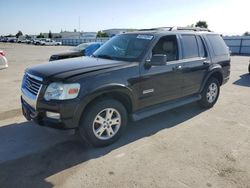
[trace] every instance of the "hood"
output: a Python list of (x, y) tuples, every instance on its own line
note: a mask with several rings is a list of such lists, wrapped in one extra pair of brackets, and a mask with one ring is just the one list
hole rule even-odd
[(62, 52), (57, 54), (51, 55), (54, 56), (68, 56), (76, 54), (80, 54), (83, 52), (81, 51), (69, 51), (65, 52)]
[(50, 61), (60, 60), (61, 59), (70, 58), (84, 56), (84, 53), (81, 51), (71, 51), (69, 52), (64, 52), (52, 55), (50, 58)]
[(46, 80), (47, 79), (52, 79), (50, 78), (59, 79), (65, 79), (73, 76), (79, 74), (96, 71), (98, 70), (110, 68), (118, 66), (125, 65), (129, 64), (129, 62), (119, 61), (110, 60), (83, 56), (83, 57), (72, 58), (68, 59), (59, 60), (44, 64), (40, 64), (32, 67), (27, 70), (27, 72), (33, 75), (41, 77)]

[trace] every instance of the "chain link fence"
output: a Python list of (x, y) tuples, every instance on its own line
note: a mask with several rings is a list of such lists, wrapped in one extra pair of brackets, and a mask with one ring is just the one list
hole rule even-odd
[(93, 39), (55, 39), (56, 41), (61, 42), (62, 42), (62, 45), (72, 46), (76, 46), (82, 43), (95, 42), (107, 42), (105, 41), (109, 40), (109, 38), (97, 38)]

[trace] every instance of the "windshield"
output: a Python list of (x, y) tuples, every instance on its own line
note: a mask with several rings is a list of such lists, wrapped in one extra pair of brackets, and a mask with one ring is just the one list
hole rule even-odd
[(108, 41), (96, 51), (93, 55), (95, 57), (109, 59), (115, 60), (132, 61), (138, 61), (150, 42), (153, 38), (153, 36), (151, 35), (147, 35), (129, 34), (125, 34), (123, 35), (119, 35), (112, 38)]
[(87, 48), (90, 44), (88, 43), (83, 43), (77, 46), (72, 49), (74, 51), (81, 51)]

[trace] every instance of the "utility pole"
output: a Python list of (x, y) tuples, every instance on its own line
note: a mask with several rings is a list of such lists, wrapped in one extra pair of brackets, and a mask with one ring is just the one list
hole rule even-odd
[(78, 18), (78, 24), (79, 36), (79, 40), (80, 38), (81, 33), (80, 28), (80, 15)]

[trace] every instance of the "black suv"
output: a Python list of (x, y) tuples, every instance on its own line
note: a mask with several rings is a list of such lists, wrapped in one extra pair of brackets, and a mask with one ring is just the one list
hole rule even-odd
[(220, 35), (212, 32), (204, 31), (189, 31), (172, 29), (165, 30), (140, 31), (118, 35), (112, 38), (96, 51), (92, 57), (84, 57), (61, 60), (54, 63), (43, 64), (27, 69), (23, 78), (21, 102), (24, 116), (29, 120), (33, 120), (40, 125), (61, 129), (78, 129), (82, 138), (95, 146), (104, 146), (112, 143), (119, 138), (125, 129), (129, 117), (136, 121), (170, 109), (196, 101), (205, 108), (211, 108), (217, 101), (221, 86), (229, 79), (230, 71), (230, 57), (228, 49)]

